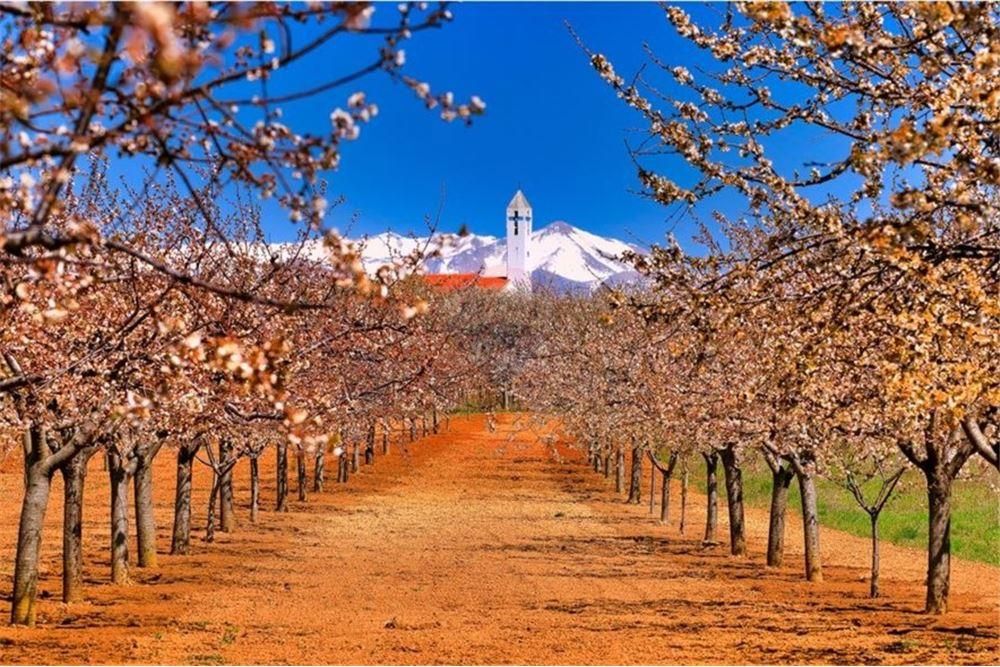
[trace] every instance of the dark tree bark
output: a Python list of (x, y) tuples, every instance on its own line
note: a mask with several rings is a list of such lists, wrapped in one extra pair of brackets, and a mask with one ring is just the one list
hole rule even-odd
[(25, 473), (25, 488), (20, 517), (11, 614), (11, 623), (18, 625), (34, 625), (36, 616), (35, 604), (37, 591), (38, 567), (44, 519), (50, 494), (52, 477), (54, 470), (48, 463), (48, 446), (44, 441), (46, 436), (42, 430), (32, 426), (25, 433), (24, 459)]
[(823, 580), (819, 536), (819, 525), (815, 479), (811, 458), (806, 455), (797, 455), (789, 458), (794, 468), (799, 487), (802, 507), (805, 571), (807, 580), (813, 582), (819, 582)]
[(197, 451), (200, 447), (200, 443), (195, 444), (183, 445), (178, 448), (177, 459), (177, 481), (175, 491), (175, 497), (174, 520), (171, 545), (171, 554), (180, 555), (185, 555), (189, 553), (190, 545), (191, 511), (192, 467)]
[(323, 446), (319, 446), (316, 452), (314, 464), (314, 469), (313, 492), (322, 492), (324, 487), (325, 477), (325, 454)]
[(731, 554), (741, 556), (746, 554), (746, 542), (743, 495), (742, 473), (735, 445), (731, 443), (719, 450), (724, 469), (729, 521)]
[(137, 550), (136, 566), (143, 568), (155, 568), (157, 564), (156, 528), (153, 498), (153, 463), (164, 441), (162, 437), (157, 437), (154, 441), (136, 448), (134, 454), (134, 506), (136, 522)]
[(904, 455), (924, 473), (928, 496), (928, 564), (925, 612), (931, 614), (940, 614), (947, 611), (950, 582), (950, 534), (951, 502), (953, 483), (970, 456), (978, 450), (970, 435), (967, 425), (963, 425), (965, 432), (960, 429), (943, 438), (939, 433), (940, 427), (936, 414), (931, 414), (920, 453), (911, 442), (899, 441), (899, 446)]
[(927, 590), (925, 609), (927, 613), (936, 614), (944, 613), (947, 609), (950, 585), (950, 527), (952, 486), (953, 478), (928, 475), (929, 540), (928, 545), (928, 567)]
[(62, 598), (64, 603), (76, 602), (82, 599), (82, 578), (83, 556), (82, 540), (83, 504), (87, 464), (94, 450), (83, 450), (60, 467), (64, 483), (63, 556), (63, 575)]
[(389, 431), (388, 424), (384, 424), (382, 431), (382, 454), (386, 456), (389, 452), (390, 446), (389, 435)]
[(687, 461), (687, 457), (685, 456), (682, 467), (681, 490), (681, 505), (679, 529), (680, 534), (684, 534), (686, 523), (686, 513), (689, 478), (689, 473)]
[(706, 494), (707, 500), (706, 523), (704, 539), (704, 544), (717, 544), (718, 516), (718, 491), (717, 470), (719, 457), (717, 452), (713, 450), (709, 453), (702, 454), (706, 464)]
[(218, 464), (221, 468), (219, 483), (219, 497), (220, 527), (223, 532), (228, 533), (232, 532), (235, 526), (234, 497), (232, 479), (232, 471), (235, 463), (234, 458), (234, 447), (232, 441), (227, 438), (221, 438), (219, 444), (219, 459)]
[(789, 489), (795, 474), (791, 466), (780, 457), (765, 449), (764, 456), (772, 474), (772, 489), (769, 519), (769, 526), (767, 556), (767, 566), (772, 567), (780, 567), (783, 562), (785, 524)]
[(259, 519), (259, 500), (260, 492), (259, 469), (259, 459), (257, 454), (250, 457), (250, 517), (251, 523), (257, 523)]
[(360, 445), (357, 443), (355, 443), (352, 448), (351, 469), (351, 473), (357, 473), (360, 468)]
[(615, 473), (615, 486), (617, 494), (623, 493), (624, 489), (624, 469), (625, 467), (624, 452), (623, 448), (619, 447), (616, 452)]
[(296, 447), (297, 481), (298, 501), (306, 501), (307, 473), (306, 468), (305, 453), (302, 447)]
[(128, 541), (129, 540), (128, 499), (129, 484), (136, 468), (136, 458), (127, 459), (121, 456), (113, 447), (107, 455), (111, 497), (110, 509), (111, 513), (111, 581), (116, 584), (126, 584), (130, 582)]
[(641, 500), (642, 449), (638, 446), (633, 446), (631, 452), (631, 462), (629, 494), (626, 503), (631, 504), (640, 504)]
[(365, 465), (371, 465), (374, 463), (375, 453), (375, 442), (376, 436), (375, 427), (375, 423), (371, 422), (367, 431), (366, 444), (364, 455), (364, 461)]
[(276, 446), (277, 467), (277, 476), (276, 485), (277, 489), (276, 512), (288, 512), (288, 466), (287, 443), (283, 442), (279, 442)]
[(611, 465), (611, 456), (610, 452), (606, 452), (603, 458), (603, 473), (605, 478), (609, 478), (612, 466)]
[[(86, 448), (95, 447), (100, 424), (84, 424), (75, 429), (68, 440), (57, 441), (62, 445), (55, 449), (48, 433), (36, 424), (31, 424), (23, 433), (22, 446), (24, 473), (24, 492), (20, 514), (11, 605), (11, 623), (17, 625), (34, 625), (36, 618), (35, 604), (37, 592), (38, 570), (44, 520), (51, 489), (51, 483), (54, 472)], [(12, 373), (20, 374), (20, 368), (10, 355), (5, 355), (4, 360)], [(23, 397), (15, 396), (18, 403)]]
[(213, 543), (216, 527), (216, 510), (221, 484), (220, 477), (213, 469), (213, 480), (209, 498), (206, 521), (206, 532), (203, 540), (207, 543)]
[(410, 418), (410, 428), (409, 441), (412, 442), (416, 440), (416, 428), (417, 430), (416, 422), (416, 418)]
[(432, 408), (432, 434), (439, 434), (439, 425), (438, 414), (436, 406)]
[(668, 463), (665, 467), (661, 467), (662, 484), (661, 491), (661, 511), (660, 520), (662, 524), (668, 524), (669, 520), (670, 494), (670, 482), (678, 459), (677, 454), (672, 452), (669, 458)]

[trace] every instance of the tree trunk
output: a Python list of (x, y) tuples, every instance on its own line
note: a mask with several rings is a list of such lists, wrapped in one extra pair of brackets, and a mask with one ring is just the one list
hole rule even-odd
[(283, 442), (279, 442), (276, 447), (277, 466), (277, 476), (276, 485), (277, 489), (276, 512), (288, 512), (288, 466), (287, 443)]
[(616, 451), (616, 456), (615, 475), (616, 473), (615, 484), (616, 492), (620, 494), (624, 491), (624, 450), (620, 447)]
[[(661, 470), (661, 503), (660, 520), (661, 524), (667, 524), (669, 520), (670, 484), (670, 477)], [(652, 485), (651, 487), (651, 497), (652, 495)]]
[(781, 567), (783, 560), (785, 522), (789, 489), (791, 482), (794, 478), (794, 472), (790, 467), (786, 466), (779, 460), (776, 468), (772, 469), (772, 490), (769, 520), (769, 527), (767, 553), (767, 565), (771, 567)]
[(232, 477), (234, 464), (232, 460), (234, 447), (230, 440), (224, 438), (219, 441), (219, 465), (223, 467), (219, 482), (219, 497), (220, 527), (223, 532), (228, 533), (232, 532), (235, 526), (235, 519)]
[(39, 560), (44, 520), (51, 487), (52, 470), (45, 466), (42, 460), (41, 444), (37, 441), (44, 437), (38, 429), (30, 429), (24, 439), (34, 441), (25, 451), (25, 488), (21, 509), (15, 565), (14, 583), (11, 613), (11, 623), (17, 625), (35, 625), (35, 610)]
[(950, 528), (952, 479), (945, 474), (926, 472), (928, 487), (929, 529), (927, 589), (925, 612), (932, 614), (942, 614), (947, 610), (950, 576)]
[(350, 472), (355, 473), (359, 472), (360, 464), (360, 447), (358, 443), (355, 443), (352, 450), (351, 467)]
[(639, 446), (634, 446), (631, 451), (631, 460), (630, 483), (629, 494), (626, 502), (630, 504), (640, 504), (641, 500), (641, 484), (642, 462), (642, 452)]
[[(655, 503), (655, 478), (656, 468), (655, 464), (650, 466), (651, 474), (651, 479), (649, 489), (649, 511), (651, 515), (654, 511)], [(661, 514), (662, 512), (662, 504), (661, 506)]]
[(81, 451), (60, 467), (64, 483), (63, 552), (63, 579), (62, 598), (64, 603), (76, 602), (82, 599), (82, 575), (83, 559), (82, 542), (83, 500), (85, 487), (86, 469), (90, 455)]
[(819, 533), (819, 526), (815, 480), (813, 474), (806, 470), (800, 468), (796, 472), (800, 490), (802, 509), (804, 536), (805, 566), (807, 581), (818, 582), (823, 581), (820, 552)]
[(313, 492), (322, 492), (324, 487), (325, 475), (325, 453), (322, 445), (320, 445), (317, 450), (314, 465), (314, 477)]
[(731, 551), (733, 555), (741, 556), (746, 554), (746, 541), (743, 496), (742, 474), (734, 444), (730, 444), (720, 450), (720, 457), (722, 461), (724, 470), (729, 522)]
[(598, 452), (595, 451), (591, 451), (591, 462), (593, 469), (594, 473), (599, 473), (601, 469), (601, 458)]
[(411, 417), (410, 424), (410, 433), (409, 438), (410, 442), (416, 441), (416, 419)]
[(679, 529), (680, 534), (684, 534), (686, 522), (686, 512), (689, 478), (689, 474), (686, 455), (685, 457), (682, 470), (681, 493), (681, 505)]
[(250, 459), (250, 517), (251, 523), (257, 523), (259, 518), (259, 499), (260, 493), (259, 470), (259, 463), (258, 456), (252, 456)]
[(184, 555), (189, 553), (190, 541), (191, 509), (192, 466), (198, 447), (191, 447), (182, 445), (178, 450), (177, 459), (177, 480), (175, 492), (175, 499), (174, 520), (171, 547), (171, 554)]
[(134, 484), (134, 503), (136, 523), (137, 547), (137, 566), (145, 568), (155, 568), (157, 564), (156, 529), (153, 501), (153, 481), (152, 456), (139, 455), (136, 460), (137, 464), (133, 480)]
[(208, 543), (214, 542), (214, 538), (216, 526), (216, 505), (220, 492), (220, 482), (219, 475), (213, 472), (213, 481), (210, 493), (206, 522), (206, 532), (203, 540)]
[(116, 451), (112, 450), (107, 454), (108, 469), (110, 481), (111, 501), (110, 507), (111, 513), (111, 581), (116, 584), (129, 584), (129, 563), (128, 542), (129, 532), (128, 509), (128, 490), (130, 478), (129, 466)]
[(717, 544), (718, 510), (718, 487), (717, 476), (718, 454), (714, 451), (708, 454), (703, 454), (706, 464), (706, 494), (707, 500), (706, 523), (704, 539), (704, 544)]
[(298, 501), (306, 501), (307, 474), (306, 467), (305, 454), (302, 447), (296, 447), (297, 478)]
[(432, 408), (432, 430), (433, 434), (439, 434), (439, 427), (438, 414), (436, 406)]
[(878, 525), (879, 512), (870, 512), (872, 553), (870, 589), (869, 597), (874, 599), (879, 597), (879, 573), (880, 565), (879, 548)]
[(611, 456), (610, 452), (604, 455), (603, 460), (603, 473), (605, 478), (608, 478), (610, 476), (611, 468)]
[(390, 446), (389, 442), (389, 438), (388, 427), (384, 427), (382, 431), (382, 455), (388, 455)]

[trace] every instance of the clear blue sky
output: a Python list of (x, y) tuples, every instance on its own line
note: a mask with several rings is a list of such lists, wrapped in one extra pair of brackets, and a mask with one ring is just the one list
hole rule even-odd
[[(380, 115), (363, 128), (360, 139), (345, 146), (340, 170), (327, 175), (329, 201), (343, 195), (347, 202), (332, 211), (327, 225), (355, 235), (386, 230), (426, 232), (425, 217), (434, 217), (443, 201), (440, 230), (455, 231), (465, 222), (474, 233), (502, 234), (505, 205), (517, 187), (522, 188), (534, 206), (536, 228), (559, 218), (598, 234), (647, 243), (661, 241), (671, 229), (685, 243), (696, 230), (692, 222), (676, 219), (675, 212), (638, 196), (635, 172), (624, 141), (643, 125), (640, 117), (621, 102), (597, 75), (565, 26), (568, 21), (589, 47), (610, 57), (620, 74), (630, 78), (646, 60), (644, 42), (670, 64), (683, 64), (693, 71), (706, 57), (676, 35), (656, 3), (490, 3), (453, 5), (454, 21), (440, 29), (418, 33), (404, 45), (408, 61), (403, 72), (430, 83), (434, 91), (452, 90), (460, 101), (476, 93), (487, 103), (487, 112), (470, 126), (440, 121), (437, 111), (426, 111), (412, 91), (379, 72), (357, 83), (284, 108), (286, 122), (294, 128), (327, 131), (330, 111), (355, 90), (364, 90), (380, 107)], [(371, 61), (379, 52), (381, 37), (353, 36), (332, 43), (299, 66), (291, 66), (274, 80), (274, 92), (304, 88)], [(269, 205), (264, 210), (267, 230), (274, 240), (288, 239), (295, 231), (279, 208)], [(777, 155), (801, 164), (805, 144), (815, 153), (829, 152), (837, 146), (823, 147), (824, 138), (812, 137)], [(689, 13), (714, 23), (723, 6), (687, 5)], [(726, 213), (739, 214), (738, 203), (718, 199), (698, 210), (700, 219), (708, 221), (710, 208), (732, 208)], [(397, 17), (396, 4), (379, 4), (373, 22), (384, 25)], [(660, 170), (683, 170), (682, 164), (658, 164)], [(657, 83), (669, 87), (671, 78), (660, 75)], [(317, 67), (331, 68), (317, 77)]]
[[(342, 194), (347, 202), (331, 213), (330, 225), (358, 234), (392, 229), (404, 231), (424, 229), (424, 217), (436, 215), (444, 191), (441, 229), (453, 231), (466, 222), (475, 233), (501, 234), (505, 205), (519, 185), (533, 203), (537, 227), (559, 218), (599, 234), (649, 242), (663, 239), (667, 210), (636, 195), (637, 181), (624, 144), (628, 129), (639, 127), (639, 117), (624, 106), (597, 75), (565, 26), (567, 20), (592, 48), (607, 53), (624, 73), (633, 72), (645, 60), (641, 45), (648, 40), (660, 53), (683, 47), (656, 4), (566, 3), (518, 4), (487, 3), (451, 6), (456, 19), (442, 29), (420, 33), (406, 44), (406, 73), (429, 82), (437, 92), (451, 89), (459, 100), (477, 93), (487, 104), (487, 113), (469, 126), (441, 122), (436, 111), (426, 111), (410, 90), (378, 73), (355, 85), (380, 106), (380, 115), (364, 128), (359, 141), (346, 145), (341, 168), (328, 177), (330, 200)], [(284, 71), (289, 86), (300, 87), (320, 61), (342, 70), (345, 62), (367, 62), (380, 46), (378, 38), (354, 38), (331, 46), (320, 58), (309, 58), (309, 67)], [(339, 89), (284, 111), (292, 127), (327, 126), (329, 109), (341, 104), (351, 90)], [(279, 239), (292, 232), (279, 210), (267, 208), (268, 231)], [(375, 16), (396, 13), (395, 4), (381, 4)]]

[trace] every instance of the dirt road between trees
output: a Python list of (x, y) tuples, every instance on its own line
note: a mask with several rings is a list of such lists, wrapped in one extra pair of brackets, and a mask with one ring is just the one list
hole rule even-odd
[[(265, 508), (258, 526), (248, 525), (246, 470), (237, 473), (239, 525), (209, 546), (195, 539), (191, 557), (166, 556), (172, 507), (174, 467), (170, 451), (159, 456), (156, 481), (161, 564), (155, 571), (133, 570), (134, 585), (118, 588), (107, 583), (107, 483), (99, 461), (92, 462), (88, 479), (86, 601), (68, 606), (59, 603), (61, 488), (57, 482), (48, 518), (38, 628), (0, 627), (0, 662), (7, 663), (770, 663), (997, 663), (1000, 659), (1000, 568), (958, 560), (953, 569), (951, 612), (939, 618), (920, 615), (925, 554), (885, 544), (883, 555), (883, 599), (866, 599), (867, 541), (832, 530), (821, 532), (826, 582), (810, 585), (800, 577), (799, 523), (789, 521), (787, 566), (776, 571), (762, 566), (767, 526), (766, 512), (748, 510), (750, 557), (733, 558), (724, 547), (702, 548), (703, 497), (690, 494), (686, 536), (650, 517), (647, 506), (626, 506), (608, 481), (589, 471), (573, 450), (541, 440), (539, 429), (525, 418), (504, 415), (493, 431), (482, 417), (453, 418), (450, 431), (395, 448), (345, 485), (332, 484), (286, 514), (273, 513), (273, 459), (262, 462)], [(19, 462), (10, 457), (0, 467), (0, 620), (7, 618), (20, 488)], [(201, 528), (209, 479), (204, 468), (195, 477), (197, 520)]]

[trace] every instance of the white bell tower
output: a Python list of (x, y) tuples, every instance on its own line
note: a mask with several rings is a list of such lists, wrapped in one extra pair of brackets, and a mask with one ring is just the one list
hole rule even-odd
[(506, 208), (507, 279), (510, 284), (527, 284), (530, 280), (530, 275), (527, 268), (528, 248), (532, 226), (532, 207), (520, 189), (517, 191)]

